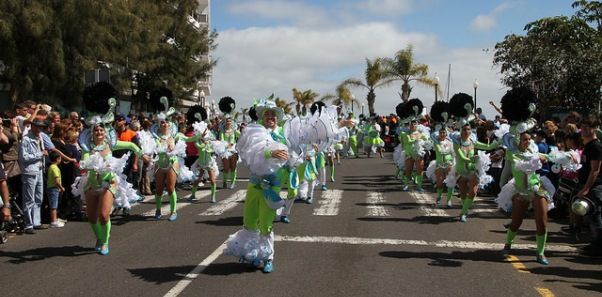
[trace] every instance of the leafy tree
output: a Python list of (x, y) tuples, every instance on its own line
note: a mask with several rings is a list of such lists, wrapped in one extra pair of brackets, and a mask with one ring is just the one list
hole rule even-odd
[(282, 108), (285, 114), (292, 114), (292, 105), (296, 103), (294, 102), (290, 102), (290, 103), (285, 100), (280, 98), (281, 97), (277, 97), (275, 100), (275, 102), (276, 106)]
[(408, 101), (413, 88), (410, 84), (410, 82), (415, 81), (420, 84), (425, 86), (434, 87), (436, 84), (435, 79), (428, 76), (428, 65), (414, 62), (413, 49), (412, 45), (408, 45), (405, 49), (398, 51), (393, 59), (387, 58), (384, 60), (385, 68), (385, 77), (395, 80), (401, 80), (402, 82), (400, 97), (404, 102)]
[(526, 35), (522, 36), (512, 34), (505, 37), (504, 41), (495, 45), (494, 64), (501, 66), (502, 82), (509, 87), (528, 86), (537, 93), (541, 116), (545, 115), (551, 106), (561, 106), (573, 109), (593, 108), (600, 98), (600, 87), (602, 83), (602, 37), (599, 31), (589, 26), (587, 21), (578, 16), (559, 16), (544, 18), (530, 23), (525, 26)]
[(293, 98), (296, 103), (296, 111), (297, 115), (303, 115), (307, 114), (307, 110), (310, 105), (315, 102), (319, 95), (310, 89), (304, 91), (300, 91), (295, 88), (292, 89), (293, 94)]
[[(166, 86), (180, 97), (187, 96), (197, 88), (197, 82), (205, 77), (216, 62), (204, 62), (201, 58), (215, 48), (216, 33), (205, 27), (198, 27), (189, 16), (196, 10), (197, 0), (170, 1), (116, 0), (101, 1), (78, 0), (49, 1), (45, 0), (8, 0), (0, 2), (0, 57), (6, 69), (1, 75), (0, 79), (11, 83), (11, 99), (34, 97), (51, 103), (58, 102), (68, 106), (79, 106), (79, 98), (84, 87), (83, 75), (85, 71), (98, 68), (100, 63), (110, 68), (112, 83), (123, 93), (131, 93), (136, 85), (152, 87)], [(132, 85), (132, 79), (142, 79)]]
[(387, 79), (384, 75), (383, 62), (383, 58), (377, 58), (371, 61), (371, 60), (366, 58), (366, 65), (365, 76), (363, 81), (359, 79), (348, 79), (343, 82), (341, 86), (349, 86), (362, 87), (368, 90), (367, 99), (370, 116), (371, 115), (375, 114), (374, 105), (376, 97), (375, 90), (380, 87), (384, 86), (390, 83), (393, 79)]
[(350, 106), (355, 105), (359, 106), (360, 104), (358, 100), (354, 98), (351, 92), (344, 82), (337, 86), (336, 91), (336, 95), (326, 95), (321, 98), (320, 101), (331, 101), (333, 105), (339, 106), (338, 112), (341, 113), (343, 108), (348, 109)]

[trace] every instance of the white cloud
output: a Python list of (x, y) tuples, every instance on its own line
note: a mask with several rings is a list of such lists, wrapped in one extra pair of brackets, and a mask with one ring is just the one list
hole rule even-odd
[(476, 16), (471, 22), (470, 27), (472, 31), (487, 31), (493, 28), (497, 25), (497, 19), (501, 13), (513, 6), (512, 2), (505, 2), (495, 7), (494, 10), (489, 13)]
[[(213, 100), (228, 95), (237, 99), (238, 107), (248, 107), (252, 102), (252, 98), (268, 97), (272, 92), (289, 101), (292, 97), (291, 90), (294, 86), (299, 89), (311, 89), (321, 94), (333, 93), (337, 84), (350, 77), (362, 78), (365, 65), (365, 58), (392, 57), (394, 53), (410, 44), (414, 44), (415, 62), (429, 64), (431, 75), (438, 71), (443, 88), (446, 80), (448, 63), (452, 64), (451, 94), (461, 91), (468, 93), (472, 93), (472, 82), (476, 77), (479, 81), (478, 98), (480, 103), (494, 99), (499, 99), (503, 92), (496, 71), (491, 69), (492, 54), (482, 52), (480, 48), (476, 49), (447, 50), (438, 43), (437, 37), (431, 34), (401, 32), (393, 24), (373, 22), (343, 27), (326, 29), (293, 27), (251, 28), (240, 30), (229, 30), (220, 32), (218, 41), (219, 45), (214, 55), (220, 60), (214, 71)], [(376, 111), (382, 114), (389, 113), (400, 102), (397, 93), (401, 84), (395, 84), (388, 88), (377, 90)], [(430, 105), (434, 99), (434, 90), (420, 86), (415, 86), (412, 95), (422, 98), (426, 105)], [(352, 91), (358, 99), (364, 99), (367, 93), (359, 88)], [(492, 116), (492, 110), (484, 107), (485, 114)]]
[(376, 13), (393, 14), (406, 14), (414, 10), (416, 5), (413, 0), (365, 0), (357, 4), (357, 7), (368, 11)]
[(229, 11), (234, 14), (243, 15), (251, 15), (257, 17), (278, 20), (289, 20), (297, 25), (306, 26), (323, 26), (331, 24), (330, 18), (325, 10), (319, 7), (310, 5), (297, 1), (271, 0), (260, 0), (258, 1), (243, 1), (234, 3), (229, 7)]

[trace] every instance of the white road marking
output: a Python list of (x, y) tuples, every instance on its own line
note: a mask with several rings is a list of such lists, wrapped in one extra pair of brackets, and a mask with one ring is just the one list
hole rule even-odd
[(168, 297), (174, 297), (179, 295), (192, 281), (198, 277), (201, 272), (221, 255), (226, 247), (226, 242), (224, 242), (206, 258), (200, 263), (171, 289), (163, 296)]
[(244, 201), (246, 194), (247, 190), (239, 190), (226, 199), (217, 203), (217, 204), (213, 205), (199, 215), (203, 216), (218, 216), (235, 207), (241, 202)]
[(416, 201), (421, 204), (420, 209), (426, 216), (446, 217), (449, 216), (445, 210), (431, 207), (436, 203), (436, 198), (431, 196), (426, 193), (414, 192), (410, 192), (410, 195), (413, 196)]
[(381, 217), (390, 216), (390, 215), (387, 209), (383, 206), (377, 204), (381, 204), (385, 202), (385, 199), (382, 192), (372, 192), (372, 191), (368, 193), (367, 202), (368, 206), (367, 204), (368, 211), (367, 216), (372, 216)]
[[(170, 212), (170, 207), (169, 203), (165, 203), (165, 202), (169, 202), (169, 198), (166, 196), (164, 196), (162, 202), (163, 200), (163, 205), (161, 208), (161, 212), (163, 215), (171, 213)], [(183, 208), (188, 206), (192, 203), (187, 200), (181, 200), (181, 199), (177, 202), (176, 211)], [(154, 208), (141, 214), (141, 216), (146, 217), (154, 217), (156, 209)], [(208, 193), (202, 193), (199, 199), (203, 199), (209, 195)], [(153, 198), (148, 201), (154, 200), (154, 196), (152, 196)], [(147, 200), (146, 198), (145, 201)]]
[(338, 215), (340, 203), (341, 203), (343, 190), (329, 190), (322, 192), (322, 196), (319, 201), (319, 207), (313, 210), (313, 215), (324, 216), (334, 216)]
[[(492, 243), (468, 241), (451, 241), (443, 240), (435, 241), (413, 240), (389, 239), (368, 238), (350, 237), (342, 237), (336, 236), (332, 237), (322, 236), (297, 236), (275, 235), (275, 241), (290, 242), (319, 243), (333, 243), (359, 245), (408, 245), (429, 246), (445, 248), (473, 249), (488, 250), (500, 250), (504, 247), (504, 243)], [(545, 250), (556, 252), (577, 252), (577, 248), (569, 246), (557, 245), (547, 245)], [(536, 245), (532, 244), (512, 244), (512, 250), (532, 250), (536, 249)]]

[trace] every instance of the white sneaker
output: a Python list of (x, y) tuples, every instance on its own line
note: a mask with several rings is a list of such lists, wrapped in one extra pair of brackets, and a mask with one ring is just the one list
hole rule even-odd
[(50, 224), (50, 228), (59, 228), (64, 227), (65, 223), (62, 222), (58, 220), (57, 221)]

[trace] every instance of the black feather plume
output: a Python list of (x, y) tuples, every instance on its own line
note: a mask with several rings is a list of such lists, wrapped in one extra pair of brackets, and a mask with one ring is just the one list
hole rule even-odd
[(161, 88), (154, 90), (150, 93), (150, 101), (152, 108), (156, 111), (163, 111), (165, 110), (165, 106), (160, 102), (160, 98), (163, 97), (167, 97), (170, 106), (172, 106), (174, 102), (173, 93), (171, 90), (165, 87), (161, 87)]
[(315, 114), (316, 111), (319, 111), (321, 113), (322, 108), (326, 106), (327, 105), (323, 102), (321, 101), (317, 101), (313, 103), (310, 108), (310, 111), (312, 115)]
[(235, 100), (232, 98), (228, 96), (226, 97), (221, 98), (218, 104), (219, 110), (224, 113), (228, 114), (232, 112), (235, 108)]
[(401, 108), (401, 112), (402, 114), (399, 118), (405, 119), (417, 116), (421, 114), (424, 108), (424, 107), (420, 99), (414, 98), (415, 99), (411, 99), (404, 104)]
[(404, 117), (403, 112), (403, 106), (406, 104), (403, 102), (401, 103), (399, 103), (396, 107), (396, 114), (401, 118), (403, 118)]
[(536, 103), (536, 95), (529, 89), (525, 87), (520, 87), (509, 90), (502, 98), (501, 101), (501, 107), (504, 118), (512, 122), (524, 121), (531, 117), (533, 110), (528, 109), (531, 103)]
[[(189, 124), (195, 123), (196, 122), (203, 121), (207, 119), (207, 113), (205, 108), (199, 105), (196, 105), (189, 108), (186, 114), (186, 117)], [(201, 117), (200, 119), (194, 116), (198, 113)]]
[(83, 103), (87, 110), (91, 112), (103, 114), (108, 112), (110, 107), (108, 101), (109, 98), (116, 98), (117, 94), (117, 90), (110, 84), (106, 82), (98, 82), (93, 85), (86, 87), (83, 93)]
[(258, 115), (257, 115), (255, 106), (251, 106), (253, 107), (250, 107), (248, 113), (250, 117), (253, 121), (258, 121)]
[(448, 120), (450, 116), (451, 116), (449, 110), (449, 103), (442, 101), (436, 101), (432, 106), (430, 112), (430, 117), (436, 122), (437, 122), (441, 123), (446, 121), (447, 120), (443, 117), (443, 113), (448, 113)]
[(466, 117), (469, 115), (469, 111), (465, 107), (466, 104), (470, 104), (470, 111), (474, 109), (473, 97), (465, 93), (458, 93), (453, 95), (449, 102), (449, 109), (450, 113), (456, 117)]

